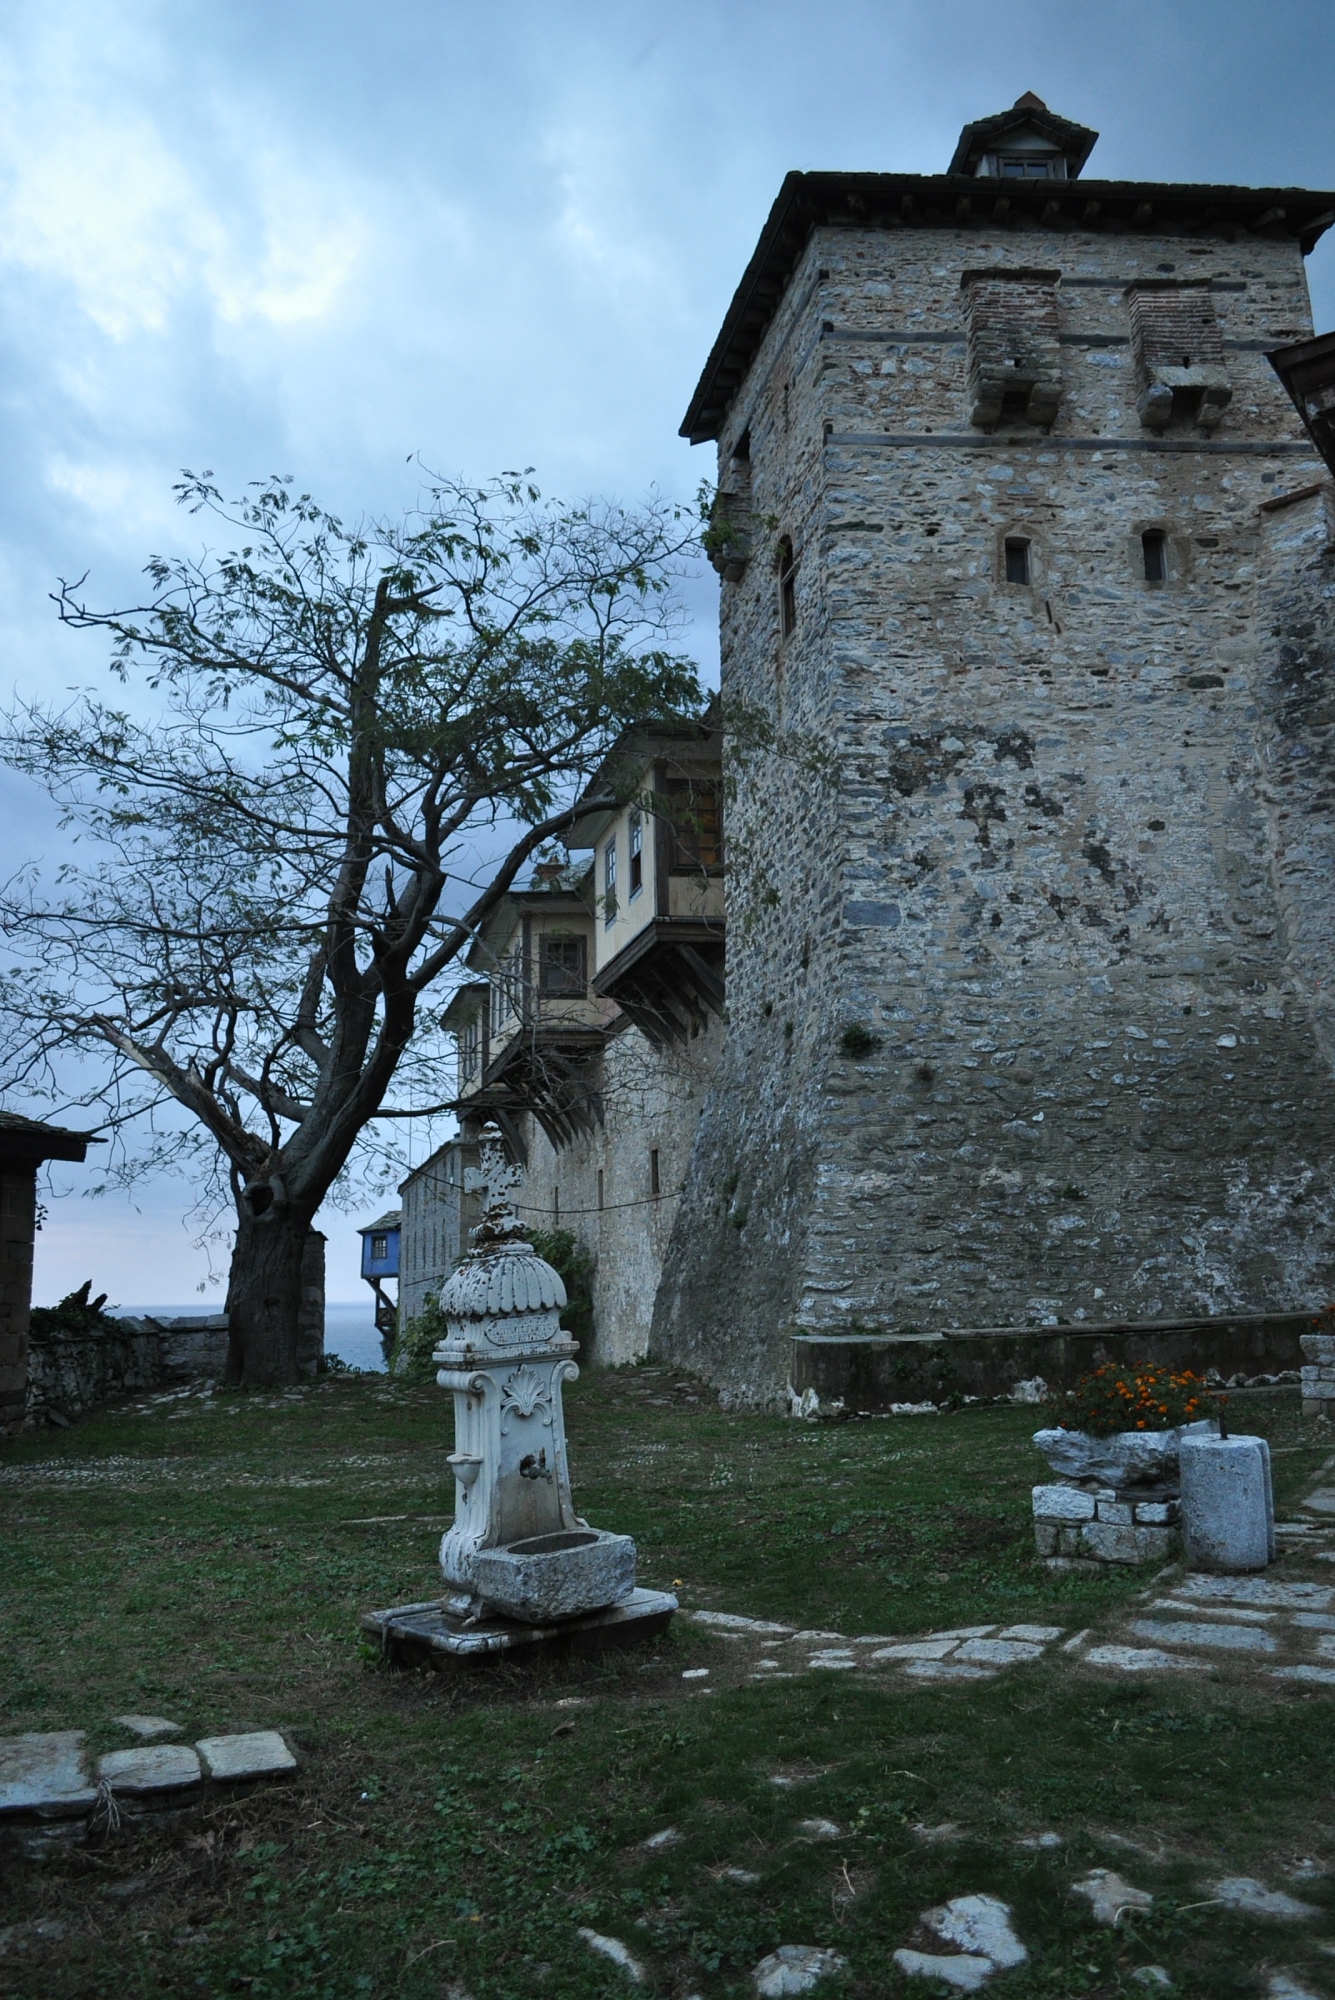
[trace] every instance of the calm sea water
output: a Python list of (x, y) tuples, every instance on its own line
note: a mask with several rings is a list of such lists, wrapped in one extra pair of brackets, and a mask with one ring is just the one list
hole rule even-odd
[[(374, 1324), (372, 1299), (368, 1290), (366, 1301), (327, 1301), (325, 1312), (325, 1350), (350, 1365), (365, 1370), (384, 1372), (385, 1364), (379, 1337)], [(189, 1303), (130, 1305), (117, 1306), (117, 1312), (128, 1316), (149, 1315), (161, 1317), (194, 1316), (221, 1309), (197, 1299)]]

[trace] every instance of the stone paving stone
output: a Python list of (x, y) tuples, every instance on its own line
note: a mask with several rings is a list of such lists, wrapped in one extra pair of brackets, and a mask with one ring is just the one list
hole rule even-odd
[(1306, 1664), (1300, 1664), (1271, 1670), (1270, 1678), (1280, 1678), (1288, 1680), (1328, 1685), (1335, 1684), (1335, 1666), (1328, 1667)]
[(1207, 1617), (1218, 1620), (1231, 1620), (1236, 1623), (1263, 1625), (1276, 1622), (1283, 1614), (1275, 1610), (1258, 1609), (1230, 1604), (1195, 1602), (1185, 1598), (1167, 1597), (1153, 1600), (1148, 1608), (1153, 1613), (1173, 1612), (1184, 1613), (1193, 1618)]
[(68, 1817), (92, 1809), (98, 1795), (88, 1780), (85, 1756), (85, 1732), (79, 1731), (41, 1733), (31, 1732), (0, 1738), (0, 1816), (29, 1812), (42, 1817)]
[(1041, 1645), (1022, 1641), (998, 1638), (973, 1640), (962, 1643), (954, 1656), (957, 1660), (996, 1665), (1012, 1665), (1041, 1658), (1043, 1649)]
[(1298, 1611), (1292, 1614), (1290, 1622), (1295, 1628), (1327, 1632), (1335, 1632), (1335, 1616), (1319, 1612)]
[(892, 1644), (873, 1652), (869, 1657), (872, 1662), (891, 1660), (933, 1660), (943, 1658), (953, 1650), (959, 1642), (953, 1639), (932, 1638)]
[(1199, 1668), (1201, 1662), (1167, 1654), (1156, 1648), (1138, 1648), (1116, 1644), (1091, 1647), (1083, 1657), (1088, 1663), (1133, 1672)]
[(132, 1714), (113, 1717), (116, 1724), (128, 1730), (143, 1741), (148, 1742), (182, 1733), (182, 1726), (162, 1717)]
[(937, 1955), (909, 1948), (898, 1948), (893, 1955), (893, 1961), (906, 1976), (929, 1978), (940, 1982), (955, 1991), (966, 1993), (977, 1992), (992, 1975), (995, 1969), (990, 1959), (971, 1954)]
[(827, 1819), (818, 1817), (803, 1820), (798, 1823), (797, 1830), (810, 1838), (827, 1840), (838, 1838), (841, 1830), (837, 1824)]
[(1271, 1633), (1249, 1626), (1186, 1621), (1148, 1620), (1131, 1620), (1129, 1629), (1139, 1637), (1158, 1641), (1166, 1645), (1201, 1647), (1213, 1650), (1229, 1650), (1274, 1653), (1277, 1642)]
[(785, 1945), (761, 1960), (753, 1970), (752, 1977), (759, 2000), (781, 2000), (806, 1993), (822, 1980), (847, 1971), (847, 1961), (842, 1955), (832, 1950), (817, 1947)]
[(633, 1984), (643, 1984), (646, 1975), (644, 1968), (621, 1941), (598, 1933), (587, 1927), (580, 1926), (577, 1934), (593, 1952), (615, 1964)]
[(1096, 1868), (1080, 1882), (1072, 1884), (1072, 1893), (1088, 1902), (1097, 1922), (1115, 1927), (1124, 1912), (1146, 1911), (1153, 1907), (1153, 1896), (1129, 1884), (1115, 1872)]
[(200, 1739), (195, 1745), (210, 1776), (218, 1780), (233, 1781), (254, 1777), (285, 1774), (297, 1769), (296, 1760), (281, 1734), (276, 1731), (258, 1731)]
[(1213, 1885), (1215, 1895), (1225, 1905), (1249, 1915), (1270, 1917), (1283, 1920), (1297, 1920), (1323, 1914), (1317, 1907), (1277, 1891), (1269, 1891), (1258, 1881), (1252, 1878), (1224, 1878)]
[(796, 1628), (782, 1624), (745, 1617), (739, 1615), (701, 1610), (694, 1610), (684, 1614), (693, 1622), (721, 1630), (781, 1637), (792, 1636)]
[(1335, 1588), (1311, 1582), (1281, 1582), (1265, 1577), (1239, 1577), (1193, 1574), (1174, 1587), (1174, 1595), (1197, 1599), (1225, 1599), (1240, 1604), (1269, 1606), (1280, 1609), (1324, 1610), (1330, 1607), (1335, 1599)]
[(1015, 1624), (1004, 1628), (996, 1635), (1001, 1639), (1020, 1640), (1046, 1644), (1061, 1638), (1065, 1628), (1030, 1624)]
[(1014, 1932), (1010, 1907), (999, 1899), (986, 1893), (954, 1897), (943, 1906), (922, 1913), (920, 1922), (944, 1942), (987, 1959), (997, 1970), (1007, 1970), (1026, 1962), (1030, 1954)]
[(916, 1678), (940, 1680), (974, 1680), (994, 1677), (996, 1671), (979, 1665), (959, 1663), (952, 1659), (938, 1660), (912, 1660), (906, 1663), (905, 1673)]
[(109, 1753), (98, 1760), (98, 1778), (109, 1784), (113, 1793), (131, 1796), (145, 1796), (199, 1784), (202, 1776), (200, 1759), (195, 1750), (187, 1745), (169, 1744), (145, 1744), (133, 1749)]

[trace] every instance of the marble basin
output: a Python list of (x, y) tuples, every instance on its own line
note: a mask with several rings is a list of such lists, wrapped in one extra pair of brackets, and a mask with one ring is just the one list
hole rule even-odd
[(507, 1546), (479, 1549), (473, 1557), (473, 1588), (491, 1609), (530, 1625), (586, 1614), (628, 1599), (635, 1587), (636, 1548), (632, 1537), (588, 1529), (552, 1533), (514, 1542)]

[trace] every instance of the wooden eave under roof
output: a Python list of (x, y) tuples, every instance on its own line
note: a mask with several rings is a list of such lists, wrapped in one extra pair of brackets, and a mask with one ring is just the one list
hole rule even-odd
[(1164, 234), (1207, 235), (1261, 230), (1296, 238), (1305, 256), (1335, 219), (1335, 193), (1288, 189), (1087, 180), (1005, 180), (967, 175), (795, 172), (786, 175), (694, 393), (679, 432), (693, 443), (716, 439), (813, 231), (820, 227), (905, 229), (919, 227), (963, 229), (1037, 227), (1053, 232), (1073, 229)]
[(0, 1166), (35, 1166), (49, 1159), (84, 1162), (88, 1145), (107, 1143), (94, 1134), (56, 1127), (13, 1112), (0, 1111)]

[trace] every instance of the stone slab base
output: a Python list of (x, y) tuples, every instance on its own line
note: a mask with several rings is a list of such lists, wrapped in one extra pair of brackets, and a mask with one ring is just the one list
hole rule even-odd
[(888, 1410), (894, 1403), (941, 1402), (953, 1395), (1008, 1397), (1017, 1383), (1039, 1376), (1052, 1388), (1070, 1388), (1080, 1376), (1105, 1362), (1159, 1364), (1204, 1373), (1213, 1367), (1225, 1380), (1298, 1371), (1304, 1358), (1299, 1342), (1312, 1326), (1311, 1311), (1158, 1321), (1071, 1324), (1058, 1327), (961, 1329), (932, 1333), (845, 1335), (797, 1334), (792, 1341), (790, 1382), (798, 1393), (812, 1388), (823, 1405), (841, 1401), (848, 1411)]
[(679, 1602), (669, 1593), (637, 1588), (622, 1602), (591, 1613), (543, 1625), (531, 1625), (499, 1618), (468, 1627), (445, 1612), (442, 1601), (430, 1601), (363, 1613), (360, 1628), (380, 1641), (384, 1653), (402, 1664), (444, 1671), (460, 1665), (477, 1665), (501, 1655), (516, 1661), (536, 1661), (554, 1654), (591, 1653), (647, 1641), (666, 1630)]

